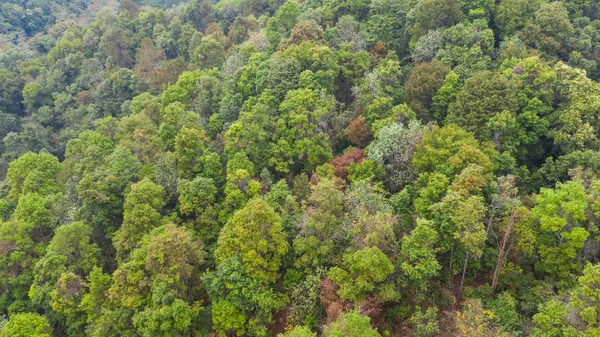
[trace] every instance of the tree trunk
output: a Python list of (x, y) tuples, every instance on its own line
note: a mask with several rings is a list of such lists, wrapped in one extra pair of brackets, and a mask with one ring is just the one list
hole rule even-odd
[(464, 280), (466, 272), (468, 261), (469, 256), (469, 252), (467, 251), (464, 265), (462, 274), (458, 298), (459, 302), (462, 300), (462, 296)]
[(511, 233), (514, 221), (515, 214), (515, 210), (513, 209), (504, 235), (501, 248), (500, 248), (496, 267), (494, 273), (492, 283), (492, 293), (494, 293), (497, 285), (499, 274), (504, 264), (505, 260), (508, 242), (509, 237)]
[(491, 228), (495, 214), (496, 208), (496, 206), (494, 205), (491, 212), (489, 220), (487, 225), (486, 232), (486, 241), (488, 237), (489, 236), (489, 232)]

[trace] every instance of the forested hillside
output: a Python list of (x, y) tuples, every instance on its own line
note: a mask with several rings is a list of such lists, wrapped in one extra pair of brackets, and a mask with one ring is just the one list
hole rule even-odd
[(44, 337), (277, 336), (281, 337), (464, 336), (599, 337), (600, 331), (600, 2), (593, 0), (237, 0), (146, 1), (88, 0), (3, 0), (0, 11), (0, 337)]

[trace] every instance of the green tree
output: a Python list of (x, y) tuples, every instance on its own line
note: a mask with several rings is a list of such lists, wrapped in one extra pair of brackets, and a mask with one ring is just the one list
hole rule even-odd
[(453, 110), (453, 106), (456, 100), (456, 96), (459, 89), (459, 76), (455, 72), (451, 71), (446, 75), (443, 84), (432, 98), (431, 108), (433, 115), (437, 121), (439, 123), (445, 119), (448, 112)]
[(592, 335), (599, 330), (600, 316), (600, 312), (597, 311), (600, 306), (600, 265), (593, 265), (588, 262), (583, 271), (583, 275), (578, 278), (578, 284), (571, 299), (572, 306), (577, 310), (582, 320), (586, 322), (588, 331)]
[(338, 267), (332, 268), (329, 272), (329, 277), (340, 287), (337, 291), (340, 297), (357, 303), (364, 299), (369, 295), (377, 294), (383, 301), (396, 299), (397, 295), (394, 285), (386, 278), (395, 271), (392, 263), (384, 253), (378, 247), (369, 247), (352, 253), (344, 254), (342, 268)]
[(500, 29), (500, 34), (501, 38), (505, 38), (509, 37), (523, 29), (534, 20), (535, 13), (539, 8), (542, 1), (533, 0), (535, 1), (521, 0), (502, 0), (498, 5), (495, 20)]
[(91, 242), (92, 234), (92, 227), (81, 222), (74, 222), (69, 224), (63, 225), (57, 228), (54, 236), (48, 245), (45, 256), (40, 259), (36, 264), (34, 269), (35, 273), (34, 277), (34, 281), (28, 293), (33, 302), (40, 305), (46, 309), (49, 309), (52, 300), (51, 296), (55, 289), (60, 276), (67, 271), (73, 273), (78, 277), (85, 277), (100, 261), (100, 252), (96, 244)]
[(175, 139), (175, 154), (177, 162), (177, 167), (180, 179), (188, 179), (192, 178), (203, 171), (202, 160), (208, 140), (205, 136), (205, 132), (196, 128), (190, 127), (184, 125), (179, 131)]
[(210, 36), (211, 37), (204, 38), (201, 44), (195, 49), (194, 54), (194, 62), (197, 67), (201, 69), (208, 69), (221, 66), (225, 59), (225, 53), (223, 45), (217, 41), (214, 37)]
[(432, 63), (422, 63), (417, 65), (410, 73), (405, 85), (405, 99), (406, 103), (416, 114), (418, 119), (425, 123), (435, 120), (435, 116), (431, 109), (433, 101), (433, 97), (444, 84), (444, 80), (450, 69), (437, 61)]
[[(108, 303), (104, 305), (99, 317), (90, 328), (92, 337), (115, 333), (129, 335), (168, 335), (174, 328), (181, 333), (192, 334), (198, 326), (198, 315), (204, 295), (200, 279), (205, 258), (204, 246), (202, 242), (194, 238), (188, 229), (169, 224), (155, 229), (143, 238), (139, 248), (133, 249), (128, 260), (120, 264), (113, 276), (113, 282), (108, 291)], [(94, 307), (94, 299), (87, 303), (89, 309)]]
[(300, 15), (300, 5), (298, 1), (294, 0), (287, 1), (278, 9), (276, 15), (270, 18), (267, 26), (266, 35), (272, 47), (274, 49), (282, 38), (285, 38), (296, 24)]
[(555, 189), (542, 188), (539, 194), (534, 197), (535, 204), (531, 211), (534, 219), (539, 222), (539, 231), (537, 239), (537, 248), (541, 258), (536, 265), (539, 270), (550, 275), (558, 281), (573, 281), (573, 273), (580, 270), (582, 266), (576, 259), (578, 252), (583, 246), (590, 234), (586, 229), (588, 220), (586, 216), (588, 205), (586, 198), (586, 191), (581, 180), (575, 180), (565, 183), (557, 183)]
[(440, 331), (438, 320), (438, 311), (437, 307), (433, 306), (426, 309), (427, 310), (423, 310), (417, 307), (415, 313), (410, 317), (409, 321), (413, 327), (413, 333), (415, 337), (423, 337), (434, 336)]
[(203, 32), (209, 24), (214, 22), (216, 19), (214, 11), (212, 2), (208, 0), (193, 0), (186, 5), (184, 9), (184, 16), (185, 20), (191, 22), (198, 31)]
[(60, 188), (56, 179), (58, 174), (61, 170), (61, 166), (57, 158), (46, 152), (41, 152), (38, 154), (32, 152), (28, 152), (21, 156), (16, 160), (10, 163), (7, 173), (7, 178), (10, 188), (8, 196), (8, 200), (15, 202), (19, 199), (22, 194), (31, 193), (36, 193), (44, 196), (59, 192)]
[(443, 33), (440, 48), (436, 56), (437, 60), (452, 68), (454, 72), (463, 78), (471, 77), (473, 74), (490, 69), (492, 65), (492, 58), (495, 57), (494, 52), (495, 39), (494, 38), (494, 32), (479, 21), (473, 23), (463, 22), (447, 29)]
[(297, 326), (283, 334), (279, 334), (278, 337), (317, 337), (316, 333), (312, 332), (311, 329), (305, 326)]
[(206, 208), (212, 206), (216, 198), (217, 190), (213, 180), (210, 178), (199, 177), (189, 180), (179, 180), (177, 191), (179, 195), (180, 211), (182, 214), (191, 216), (202, 214)]
[(423, 290), (427, 289), (427, 282), (429, 278), (436, 276), (441, 267), (436, 258), (436, 242), (438, 239), (438, 234), (428, 220), (418, 219), (416, 227), (411, 232), (410, 236), (405, 236), (402, 238), (401, 251), (401, 259), (402, 257), (401, 269), (408, 278)]
[(9, 69), (0, 68), (0, 83), (2, 83), (0, 93), (0, 111), (11, 114), (19, 115), (23, 115), (23, 106), (21, 102), (23, 101), (22, 91), (24, 88), (24, 82), (18, 75), (8, 70)]
[(371, 328), (370, 323), (370, 318), (361, 315), (355, 311), (352, 311), (342, 315), (335, 321), (326, 327), (323, 335), (326, 337), (340, 337), (344, 336), (351, 337), (379, 337), (380, 335), (376, 329)]
[(464, 85), (457, 94), (455, 103), (452, 110), (446, 120), (458, 124), (466, 130), (475, 133), (477, 137), (481, 137), (486, 123), (490, 118), (506, 110), (514, 112), (517, 108), (516, 91), (513, 84), (506, 78), (495, 72), (483, 72), (474, 75), (466, 80)]
[(231, 257), (238, 257), (249, 274), (253, 278), (266, 283), (272, 283), (277, 280), (283, 257), (288, 250), (288, 246), (280, 218), (264, 200), (257, 198), (252, 200), (243, 208), (235, 212), (232, 217), (223, 228), (219, 237), (217, 248), (214, 253), (217, 264)]
[(560, 108), (556, 114), (554, 124), (550, 129), (549, 133), (554, 140), (555, 144), (561, 148), (565, 153), (586, 148), (597, 149), (599, 145), (599, 141), (596, 135), (597, 123), (591, 116), (591, 112), (596, 110), (600, 100), (597, 93), (598, 83), (587, 78), (584, 71), (575, 69), (568, 66), (560, 61), (555, 67), (558, 87), (557, 94), (563, 101)]
[(564, 304), (556, 299), (552, 299), (546, 303), (542, 304), (538, 307), (538, 313), (533, 316), (534, 327), (530, 336), (538, 337), (545, 336), (557, 337), (570, 336), (576, 336), (577, 332), (575, 328), (567, 324), (568, 307)]
[(435, 127), (430, 131), (425, 134), (422, 144), (418, 146), (413, 158), (414, 167), (422, 172), (437, 172), (452, 176), (456, 175), (470, 164), (476, 164), (484, 169), (484, 172), (490, 172), (494, 169), (492, 161), (496, 155), (495, 150), (491, 148), (489, 143), (479, 143), (472, 134), (457, 126), (451, 124), (442, 128)]
[(230, 156), (242, 151), (246, 153), (250, 161), (255, 165), (257, 173), (267, 166), (274, 131), (276, 124), (276, 119), (278, 115), (276, 98), (266, 89), (258, 99), (252, 98), (248, 99), (244, 104), (240, 113), (238, 120), (231, 125), (225, 135), (225, 152)]
[(160, 212), (165, 203), (164, 199), (165, 191), (163, 187), (146, 178), (138, 183), (131, 185), (130, 190), (126, 193), (124, 203), (123, 221), (121, 226), (114, 236), (113, 240), (113, 244), (117, 252), (117, 258), (122, 262), (132, 250), (138, 247), (144, 235), (159, 226), (161, 216)]
[(280, 111), (283, 117), (278, 121), (274, 138), (274, 145), (271, 151), (272, 155), (269, 162), (276, 170), (283, 173), (303, 171), (311, 171), (320, 164), (327, 162), (332, 158), (328, 137), (319, 127), (325, 114), (332, 108), (330, 99), (321, 99), (314, 91), (307, 89), (300, 89), (289, 92), (280, 106)]
[(282, 308), (285, 304), (285, 297), (263, 282), (255, 278), (248, 272), (240, 258), (232, 257), (219, 262), (215, 271), (207, 274), (203, 279), (212, 302), (211, 314), (214, 329), (221, 334), (229, 333), (259, 335), (267, 335), (267, 324), (271, 323), (273, 312)]
[[(293, 242), (294, 251), (297, 256), (297, 260), (295, 264), (298, 268), (314, 268), (318, 266), (324, 266), (331, 265), (335, 255), (339, 253), (340, 246), (338, 242), (343, 241), (345, 235), (342, 223), (342, 218), (344, 209), (343, 204), (343, 194), (335, 185), (333, 181), (326, 179), (322, 179), (315, 187), (308, 200), (308, 204), (310, 207), (302, 224), (300, 232)], [(295, 180), (295, 187), (298, 185)]]
[(543, 3), (535, 13), (535, 17), (532, 23), (525, 27), (519, 35), (524, 42), (528, 45), (543, 52), (549, 56), (559, 56), (566, 57), (574, 34), (574, 27), (569, 19), (567, 10), (562, 2)]
[(366, 22), (367, 41), (373, 44), (380, 42), (384, 44), (389, 49), (394, 51), (400, 57), (407, 56), (408, 44), (410, 39), (408, 31), (407, 15), (410, 9), (409, 2), (405, 0), (396, 0), (392, 1), (380, 0), (375, 0), (370, 2), (370, 8), (369, 15)]
[(375, 139), (367, 148), (369, 159), (375, 162), (385, 170), (384, 182), (389, 191), (396, 192), (402, 189), (405, 185), (410, 183), (415, 180), (417, 176), (417, 172), (412, 165), (413, 157), (418, 147), (423, 140), (427, 129), (417, 122), (412, 122), (406, 126), (396, 123), (382, 128), (378, 133)]
[(11, 316), (8, 322), (0, 331), (0, 336), (5, 337), (52, 337), (52, 329), (45, 318), (35, 313), (19, 313)]
[(439, 28), (448, 28), (460, 22), (462, 17), (462, 13), (459, 1), (455, 0), (427, 0), (419, 2), (415, 9), (414, 18), (415, 21), (411, 29), (411, 35), (415, 40), (431, 30), (435, 30)]

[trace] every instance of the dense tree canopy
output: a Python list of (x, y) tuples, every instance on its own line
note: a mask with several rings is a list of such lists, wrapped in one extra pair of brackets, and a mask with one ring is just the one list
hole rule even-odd
[(76, 0), (0, 0), (0, 337), (177, 337), (510, 336), (597, 337), (600, 331), (600, 5), (594, 0)]

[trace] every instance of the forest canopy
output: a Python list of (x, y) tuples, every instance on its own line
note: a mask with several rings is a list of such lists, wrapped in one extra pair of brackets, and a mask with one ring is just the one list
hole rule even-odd
[(0, 337), (46, 337), (275, 336), (279, 337), (462, 336), (600, 337), (600, 2), (581, 0), (169, 0), (6, 0), (0, 2)]

